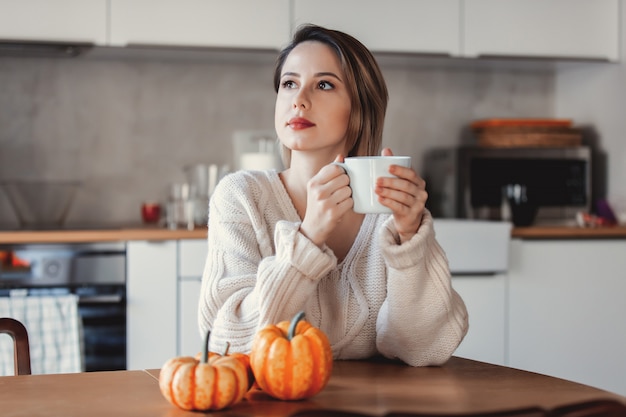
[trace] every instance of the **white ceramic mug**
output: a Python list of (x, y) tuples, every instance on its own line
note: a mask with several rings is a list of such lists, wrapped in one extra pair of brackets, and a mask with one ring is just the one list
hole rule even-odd
[(390, 165), (397, 165), (407, 167), (411, 167), (411, 157), (407, 156), (361, 156), (359, 157), (346, 157), (343, 163), (335, 162), (334, 164), (341, 166), (346, 172), (350, 179), (350, 185), (354, 202), (353, 210), (358, 213), (391, 213), (391, 210), (378, 202), (378, 197), (375, 192), (376, 180), (380, 177), (394, 177), (389, 172)]

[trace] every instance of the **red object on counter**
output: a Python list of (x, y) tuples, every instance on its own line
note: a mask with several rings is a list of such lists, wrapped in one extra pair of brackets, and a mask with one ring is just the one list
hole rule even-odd
[(151, 224), (158, 223), (161, 217), (161, 204), (154, 202), (145, 202), (142, 204), (141, 211), (142, 219), (144, 223)]
[(577, 224), (581, 227), (589, 227), (593, 228), (598, 227), (609, 227), (616, 226), (617, 223), (608, 219), (592, 214), (585, 212), (578, 212), (576, 218)]

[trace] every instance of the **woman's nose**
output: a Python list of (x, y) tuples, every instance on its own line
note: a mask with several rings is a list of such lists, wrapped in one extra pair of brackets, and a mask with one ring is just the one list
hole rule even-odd
[(308, 94), (305, 90), (306, 89), (302, 89), (294, 96), (293, 107), (295, 108), (299, 108), (306, 109), (310, 108), (310, 100)]

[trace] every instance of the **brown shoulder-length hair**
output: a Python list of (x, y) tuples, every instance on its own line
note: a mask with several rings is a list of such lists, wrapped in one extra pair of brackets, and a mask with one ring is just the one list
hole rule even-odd
[[(347, 130), (347, 156), (356, 156), (375, 155), (379, 154), (382, 143), (382, 134), (388, 99), (388, 90), (383, 76), (378, 64), (372, 54), (360, 41), (345, 33), (310, 24), (306, 24), (298, 28), (291, 41), (279, 54), (275, 65), (274, 80), (274, 88), (278, 93), (283, 65), (288, 56), (297, 45), (306, 41), (317, 41), (329, 46), (337, 55), (346, 78), (346, 82), (351, 100), (351, 112)], [(282, 157), (285, 168), (290, 166), (290, 150), (282, 146)]]

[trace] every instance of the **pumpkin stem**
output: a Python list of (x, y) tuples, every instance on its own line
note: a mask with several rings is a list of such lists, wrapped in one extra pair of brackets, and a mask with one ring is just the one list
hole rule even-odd
[(222, 355), (222, 356), (226, 356), (228, 354), (230, 346), (230, 343), (228, 342), (226, 342), (226, 346), (223, 354)]
[(303, 319), (305, 315), (304, 311), (300, 311), (295, 315), (290, 324), (287, 337), (290, 342), (295, 336), (295, 334), (296, 328), (299, 321)]
[(202, 363), (207, 363), (208, 361), (209, 345), (210, 329), (209, 331), (208, 329), (205, 337), (205, 341), (202, 353)]

